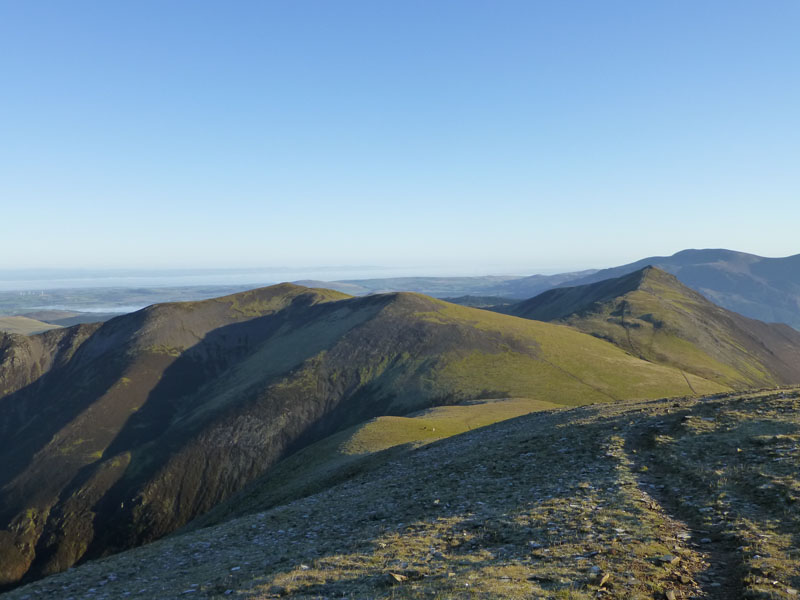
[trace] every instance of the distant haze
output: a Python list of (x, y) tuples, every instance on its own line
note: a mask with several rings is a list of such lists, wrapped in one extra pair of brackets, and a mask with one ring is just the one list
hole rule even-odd
[(433, 266), (421, 267), (341, 266), (329, 267), (250, 269), (86, 269), (20, 269), (0, 270), (0, 291), (23, 291), (32, 292), (57, 289), (101, 288), (203, 286), (248, 285), (255, 287), (287, 281), (306, 280), (330, 281), (351, 279), (434, 276), (439, 277), (497, 275), (523, 275), (558, 273), (567, 269), (479, 265), (472, 267)]

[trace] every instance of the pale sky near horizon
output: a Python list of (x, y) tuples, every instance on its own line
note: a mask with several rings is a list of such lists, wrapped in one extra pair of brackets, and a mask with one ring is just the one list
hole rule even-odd
[(59, 267), (81, 268), (292, 267), (359, 265), (491, 272), (604, 267), (689, 248), (723, 247), (768, 256), (797, 254), (800, 207), (800, 1), (672, 1), (334, 1), (0, 1), (0, 268)]

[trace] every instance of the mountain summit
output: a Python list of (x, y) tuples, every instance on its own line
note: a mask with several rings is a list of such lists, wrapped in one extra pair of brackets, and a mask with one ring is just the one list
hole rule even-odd
[(505, 308), (504, 312), (525, 318), (564, 323), (579, 330), (610, 341), (634, 355), (646, 360), (675, 367), (698, 376), (737, 388), (795, 383), (800, 382), (800, 333), (785, 324), (765, 324), (717, 306), (667, 272), (649, 265), (637, 271), (615, 278), (585, 285), (552, 289), (533, 298)]
[(683, 284), (699, 292), (716, 304), (749, 317), (769, 322), (783, 322), (800, 329), (800, 254), (786, 257), (772, 258), (724, 249), (687, 249), (670, 256), (649, 257), (626, 265), (598, 271), (583, 277), (575, 278), (561, 285), (575, 286), (598, 282), (637, 271), (647, 266), (654, 266), (675, 275)]

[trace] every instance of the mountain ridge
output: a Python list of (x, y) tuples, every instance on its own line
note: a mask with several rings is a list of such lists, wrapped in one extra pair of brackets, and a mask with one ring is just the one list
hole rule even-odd
[(357, 294), (366, 294), (378, 291), (416, 291), (439, 297), (490, 296), (522, 300), (557, 287), (574, 287), (621, 276), (651, 265), (676, 275), (683, 283), (722, 307), (765, 322), (783, 322), (800, 330), (800, 254), (772, 258), (726, 249), (686, 249), (669, 256), (653, 256), (615, 267), (549, 275), (501, 278), (485, 277), (463, 278), (407, 278), (352, 280), (337, 282), (314, 282)]
[(679, 367), (683, 370), (740, 388), (780, 384), (800, 383), (800, 333), (787, 325), (763, 323), (721, 308), (679, 281), (675, 276), (655, 267), (647, 266), (639, 270), (615, 278), (577, 286), (555, 288), (533, 298), (499, 310), (522, 317), (564, 323), (583, 331), (609, 340), (640, 358)]
[(564, 404), (614, 401), (622, 397), (648, 398), (691, 393), (691, 388), (713, 393), (728, 387), (637, 359), (608, 343), (561, 325), (541, 323), (455, 305), (410, 292), (352, 298), (337, 292), (284, 284), (205, 301), (156, 305), (100, 324), (80, 325), (30, 337), (0, 336), (0, 376), (7, 392), (0, 400), (0, 561), (4, 583), (60, 571), (85, 558), (96, 557), (158, 539), (218, 504), (285, 456), (336, 431), (380, 415), (401, 415), (428, 407), (481, 398), (527, 396)]
[(720, 306), (752, 318), (767, 322), (783, 322), (800, 329), (800, 254), (773, 258), (724, 249), (686, 249), (671, 256), (647, 258), (614, 268), (600, 270), (587, 276), (574, 279), (565, 285), (573, 286), (593, 283), (634, 271), (648, 265), (657, 267), (678, 277), (680, 281)]

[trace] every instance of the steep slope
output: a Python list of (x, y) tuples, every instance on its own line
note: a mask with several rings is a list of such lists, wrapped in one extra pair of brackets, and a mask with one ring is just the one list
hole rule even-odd
[(681, 282), (702, 294), (720, 306), (752, 318), (770, 322), (784, 322), (800, 330), (800, 254), (781, 258), (769, 258), (723, 249), (712, 249), (696, 250), (683, 250), (669, 257), (650, 257), (623, 266), (601, 270), (588, 276), (574, 279), (562, 285), (574, 286), (588, 284), (634, 272), (646, 266), (654, 266), (675, 275)]
[(382, 416), (343, 430), (306, 447), (280, 462), (237, 494), (190, 523), (186, 529), (205, 527), (276, 506), (325, 489), (365, 471), (375, 469), (422, 445), (501, 421), (538, 411), (560, 408), (558, 404), (525, 398), (509, 398), (496, 400), (482, 400), (456, 405), (435, 407), (405, 416)]
[(564, 323), (582, 331), (609, 340), (635, 355), (647, 360), (676, 367), (684, 371), (737, 388), (765, 386), (800, 382), (800, 333), (783, 324), (767, 324), (747, 318), (717, 306), (683, 284), (675, 277), (657, 268), (647, 267), (630, 274), (587, 285), (553, 289), (529, 300), (501, 309), (519, 317)]
[(553, 600), (696, 598), (723, 600), (746, 598), (796, 599), (800, 583), (800, 511), (795, 510), (800, 494), (800, 396), (796, 389), (766, 393), (608, 404), (536, 413), (439, 441), (406, 453), (320, 493), (209, 528), (171, 537), (101, 561), (94, 561), (7, 594), (8, 600), (39, 598), (231, 598), (406, 598), (501, 599), (538, 598)]
[(608, 343), (569, 328), (459, 306), (413, 294), (393, 294), (353, 298), (327, 290), (314, 290), (286, 284), (207, 301), (159, 305), (100, 324), (82, 325), (26, 338), (8, 335), (0, 339), (0, 380), (5, 391), (0, 403), (0, 563), (5, 583), (62, 570), (82, 558), (102, 555), (156, 539), (205, 512), (259, 476), (282, 457), (336, 431), (380, 415), (403, 415), (423, 408), (481, 398), (528, 397), (564, 405), (718, 391), (724, 386), (635, 358)]

